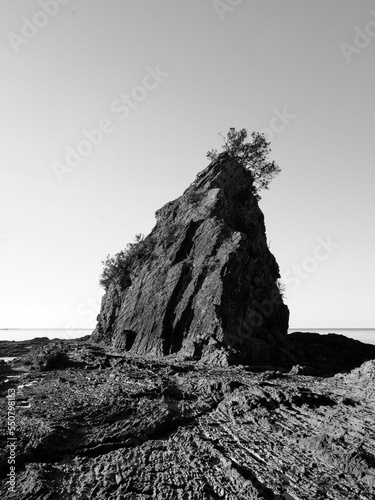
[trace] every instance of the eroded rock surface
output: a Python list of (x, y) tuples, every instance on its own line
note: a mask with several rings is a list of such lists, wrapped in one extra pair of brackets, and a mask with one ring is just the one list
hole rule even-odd
[[(22, 358), (13, 362), (13, 369), (29, 367), (13, 384), (19, 386), (17, 398), (17, 494), (8, 494), (6, 480), (8, 451), (2, 447), (0, 498), (24, 500), (81, 499), (117, 500), (220, 499), (369, 500), (374, 498), (375, 476), (375, 361), (370, 361), (349, 373), (323, 378), (307, 376), (277, 371), (254, 373), (247, 366), (216, 367), (198, 362), (178, 360), (176, 356), (145, 357), (86, 342), (67, 342), (65, 348), (68, 360), (64, 369), (42, 371), (24, 364)], [(1, 434), (3, 443), (6, 435), (6, 405), (1, 403)]]
[(36, 347), (50, 343), (50, 339), (47, 337), (39, 337), (27, 340), (19, 341), (11, 340), (13, 341), (4, 340), (0, 341), (0, 357), (14, 357), (21, 356), (28, 352), (34, 347)]
[(93, 340), (111, 342), (116, 346), (137, 354), (166, 355), (176, 353), (182, 356), (207, 360), (215, 364), (249, 363), (285, 366), (291, 361), (286, 343), (289, 313), (278, 289), (279, 268), (267, 244), (264, 219), (255, 196), (251, 174), (233, 158), (223, 154), (203, 171), (181, 197), (167, 204), (156, 213), (157, 223), (144, 242), (145, 254), (130, 261), (128, 277), (123, 282), (110, 285), (103, 301)]

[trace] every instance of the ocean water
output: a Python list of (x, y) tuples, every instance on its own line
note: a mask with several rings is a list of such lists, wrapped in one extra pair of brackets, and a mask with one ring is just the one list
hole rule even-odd
[[(51, 339), (55, 338), (62, 339), (72, 339), (91, 334), (94, 328), (90, 329), (77, 329), (73, 330), (67, 329), (0, 329), (0, 340), (23, 340), (32, 339), (36, 337), (47, 337)], [(371, 329), (358, 329), (336, 328), (323, 329), (319, 328), (314, 329), (314, 328), (305, 329), (301, 328), (294, 328), (289, 330), (289, 334), (294, 331), (307, 332), (315, 332), (321, 334), (335, 333), (343, 335), (347, 337), (355, 339), (365, 343), (375, 344), (375, 328)]]

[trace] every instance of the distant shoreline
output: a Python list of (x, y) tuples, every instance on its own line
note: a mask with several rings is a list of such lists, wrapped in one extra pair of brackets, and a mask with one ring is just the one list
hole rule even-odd
[[(299, 328), (291, 327), (287, 331), (304, 331), (327, 330), (374, 330), (375, 332), (375, 327), (317, 327), (307, 328), (303, 327)], [(0, 331), (53, 331), (58, 330), (56, 331), (70, 330), (65, 328), (59, 328), (55, 327), (51, 328), (38, 328), (34, 327), (32, 328), (0, 328)], [(77, 328), (75, 329), (81, 331), (86, 330), (95, 330), (95, 325), (91, 328)]]
[[(59, 328), (43, 329), (32, 328), (28, 329), (17, 328), (13, 329), (9, 328), (4, 328), (0, 330), (0, 342), (10, 341), (20, 342), (42, 337), (46, 337), (50, 340), (54, 339), (69, 340), (77, 339), (92, 334), (95, 328), (60, 329)], [(375, 328), (288, 328), (288, 335), (294, 332), (326, 334), (331, 333), (344, 336), (369, 344), (375, 344)]]

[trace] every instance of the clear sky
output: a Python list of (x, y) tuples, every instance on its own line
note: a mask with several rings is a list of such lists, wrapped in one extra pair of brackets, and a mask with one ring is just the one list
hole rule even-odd
[(0, 0), (1, 91), (0, 140), (0, 328), (93, 328), (103, 292), (98, 283), (104, 257), (119, 251), (138, 233), (149, 233), (155, 222), (153, 213), (165, 203), (179, 196), (207, 164), (206, 150), (221, 147), (220, 131), (225, 133), (230, 126), (265, 132), (272, 141), (272, 157), (283, 169), (259, 202), (266, 221), (268, 240), (280, 266), (286, 287), (286, 301), (291, 311), (290, 326), (294, 328), (374, 327), (374, 237), (375, 27), (375, 5), (373, 1), (325, 0), (304, 1), (298, 0), (168, 0)]

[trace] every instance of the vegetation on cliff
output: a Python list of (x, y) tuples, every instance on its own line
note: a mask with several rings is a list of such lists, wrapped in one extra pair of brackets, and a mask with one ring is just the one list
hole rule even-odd
[[(223, 150), (242, 164), (246, 169), (250, 171), (253, 177), (254, 185), (254, 194), (258, 200), (260, 199), (259, 192), (262, 189), (268, 189), (269, 184), (274, 177), (281, 172), (280, 167), (273, 161), (268, 161), (268, 156), (271, 151), (270, 144), (262, 133), (252, 132), (251, 137), (251, 141), (246, 142), (248, 135), (248, 131), (244, 128), (238, 131), (233, 127), (229, 129), (226, 138), (220, 133), (224, 141)], [(216, 149), (211, 149), (206, 156), (211, 160), (216, 160), (219, 154)]]
[(111, 283), (117, 283), (121, 286), (130, 281), (130, 263), (143, 258), (148, 252), (150, 248), (150, 241), (145, 239), (143, 234), (140, 233), (135, 235), (134, 242), (127, 244), (125, 249), (112, 256), (108, 255), (102, 263), (104, 267), (99, 280), (100, 285), (102, 285), (106, 291)]

